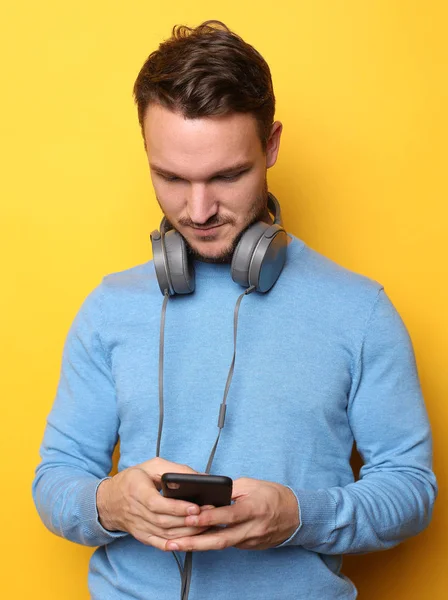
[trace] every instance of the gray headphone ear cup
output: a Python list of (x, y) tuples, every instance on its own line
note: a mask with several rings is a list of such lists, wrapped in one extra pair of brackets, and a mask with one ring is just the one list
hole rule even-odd
[(264, 233), (271, 226), (266, 223), (259, 221), (252, 225), (245, 231), (235, 249), (231, 264), (231, 274), (234, 281), (245, 287), (249, 287), (249, 273), (250, 266), (254, 252), (260, 240)]
[(184, 240), (180, 234), (175, 230), (170, 230), (164, 235), (165, 253), (168, 273), (172, 289), (174, 294), (187, 294), (193, 292), (195, 288), (195, 277), (193, 269), (188, 258), (188, 251)]
[(168, 293), (169, 295), (173, 294), (172, 286), (169, 277), (163, 245), (162, 235), (159, 230), (154, 230), (150, 235), (152, 246), (153, 262), (158, 283), (162, 294)]
[(245, 232), (235, 250), (231, 267), (231, 272), (233, 280), (245, 287), (254, 286), (258, 292), (264, 293), (270, 290), (276, 282), (284, 266), (286, 259), (286, 252), (288, 241), (286, 232), (280, 225), (276, 224), (269, 225), (263, 222), (258, 222), (253, 225)]

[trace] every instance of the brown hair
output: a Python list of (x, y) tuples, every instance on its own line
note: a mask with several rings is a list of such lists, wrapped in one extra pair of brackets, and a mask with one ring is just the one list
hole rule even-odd
[(235, 112), (252, 114), (257, 122), (258, 134), (265, 151), (274, 117), (275, 100), (269, 66), (260, 54), (249, 44), (219, 21), (211, 20), (203, 23), (194, 29), (183, 25), (176, 25), (173, 29), (171, 38), (161, 43), (158, 49), (150, 54), (140, 71), (134, 85), (133, 92), (138, 109), (138, 117), (143, 134), (143, 121), (149, 103), (157, 103), (171, 110), (179, 111), (187, 118), (194, 118), (223, 115)]

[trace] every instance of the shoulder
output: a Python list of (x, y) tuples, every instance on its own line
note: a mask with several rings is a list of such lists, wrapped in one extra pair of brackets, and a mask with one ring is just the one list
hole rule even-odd
[(78, 315), (85, 316), (91, 320), (100, 321), (112, 319), (116, 321), (126, 321), (141, 312), (142, 308), (149, 311), (152, 304), (158, 310), (162, 299), (152, 261), (124, 270), (108, 274), (103, 277), (101, 282), (88, 294), (81, 307)]
[(156, 281), (155, 273), (152, 260), (147, 262), (122, 271), (111, 273), (104, 276), (101, 285), (105, 293), (110, 292), (114, 290), (126, 292), (130, 292), (144, 290), (146, 291), (153, 286)]
[(383, 289), (380, 283), (368, 277), (345, 268), (329, 258), (312, 249), (299, 239), (291, 236), (292, 240), (289, 247), (287, 261), (284, 271), (278, 282), (277, 294), (287, 303), (293, 303), (312, 319), (317, 318), (339, 324), (339, 326), (362, 327), (375, 305)]
[(332, 290), (337, 289), (342, 293), (364, 293), (377, 295), (379, 291), (383, 286), (375, 280), (350, 270), (311, 248), (302, 241), (292, 235), (292, 240), (288, 254), (288, 265), (292, 275), (298, 278), (306, 285), (320, 288), (323, 292), (325, 289)]

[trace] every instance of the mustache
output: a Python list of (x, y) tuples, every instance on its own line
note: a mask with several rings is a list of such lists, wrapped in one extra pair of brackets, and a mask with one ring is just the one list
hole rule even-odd
[(213, 215), (204, 223), (197, 223), (190, 219), (186, 217), (182, 217), (178, 219), (178, 224), (185, 227), (190, 227), (200, 229), (206, 229), (226, 224), (235, 225), (235, 220), (230, 217), (222, 217), (218, 215)]

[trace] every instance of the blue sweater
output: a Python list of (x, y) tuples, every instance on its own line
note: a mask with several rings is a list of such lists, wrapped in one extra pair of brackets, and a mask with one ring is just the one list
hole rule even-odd
[[(213, 465), (213, 472), (234, 478), (249, 477), (274, 481), (291, 487), (298, 499), (301, 523), (296, 532), (279, 547), (261, 551), (231, 549), (195, 553), (190, 599), (294, 600), (354, 599), (355, 587), (341, 572), (341, 555), (389, 548), (428, 526), (437, 489), (431, 466), (431, 435), (417, 375), (412, 346), (403, 323), (380, 285), (331, 262), (294, 237), (288, 248), (287, 265), (270, 293), (245, 296), (240, 309), (236, 364), (228, 399), (227, 419)], [(89, 586), (93, 600), (169, 600), (179, 598), (180, 578), (173, 556), (142, 544), (126, 533), (106, 531), (98, 521), (95, 498), (97, 486), (110, 473), (113, 448), (120, 439), (119, 471), (155, 456), (158, 422), (158, 345), (162, 299), (151, 262), (108, 277), (85, 301), (72, 326), (65, 345), (61, 376), (55, 403), (49, 416), (33, 487), (34, 500), (45, 525), (56, 534), (78, 543), (99, 547), (90, 559)], [(242, 289), (230, 279), (229, 265), (196, 264), (196, 292), (170, 299), (167, 309), (165, 339), (165, 419), (160, 456), (203, 472), (217, 432), (217, 416), (233, 351), (233, 310)], [(349, 461), (354, 440), (364, 462), (360, 480), (355, 482)]]

